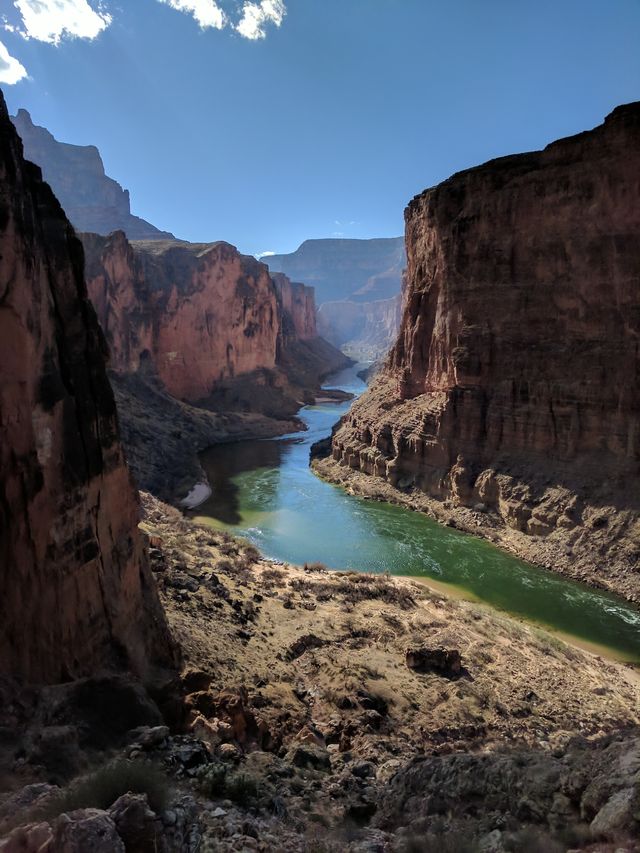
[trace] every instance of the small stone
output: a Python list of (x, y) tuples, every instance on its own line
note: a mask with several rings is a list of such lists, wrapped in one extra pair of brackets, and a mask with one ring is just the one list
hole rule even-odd
[(218, 807), (210, 814), (214, 818), (220, 818), (226, 816), (229, 812), (220, 807)]

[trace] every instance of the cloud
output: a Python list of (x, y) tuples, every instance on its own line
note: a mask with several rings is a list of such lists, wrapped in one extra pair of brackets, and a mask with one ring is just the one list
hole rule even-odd
[(15, 0), (14, 4), (22, 16), (23, 28), (19, 31), (23, 37), (57, 45), (63, 37), (75, 38), (94, 39), (112, 23), (112, 17), (108, 13), (94, 10), (86, 0)]
[(282, 24), (286, 11), (283, 0), (261, 0), (261, 2), (245, 2), (242, 8), (242, 16), (235, 28), (240, 35), (250, 40), (264, 39), (266, 35), (265, 26), (270, 23), (278, 27)]
[(260, 260), (264, 258), (273, 257), (276, 253), (273, 251), (264, 251), (255, 256), (258, 258), (256, 259)]
[(209, 28), (223, 29), (227, 23), (227, 19), (224, 13), (214, 0), (158, 0), (168, 5), (173, 9), (191, 14), (202, 29)]
[(0, 41), (0, 82), (8, 85), (12, 85), (27, 77), (27, 72), (24, 66), (15, 58), (10, 55), (4, 44)]

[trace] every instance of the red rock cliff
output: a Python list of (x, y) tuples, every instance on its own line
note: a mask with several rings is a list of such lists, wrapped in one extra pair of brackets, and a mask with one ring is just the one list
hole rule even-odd
[(150, 357), (168, 391), (179, 399), (197, 401), (206, 398), (218, 383), (261, 368), (274, 369), (281, 318), (277, 293), (266, 267), (251, 257), (243, 256), (227, 243), (195, 244), (175, 242), (128, 242), (121, 231), (105, 238), (84, 234), (87, 263), (88, 289), (111, 349), (111, 366), (118, 372), (135, 372), (145, 357)]
[(563, 538), (576, 553), (602, 544), (601, 555), (634, 572), (640, 561), (639, 488), (640, 460), (640, 103), (619, 107), (595, 130), (553, 143), (543, 151), (503, 158), (461, 173), (416, 197), (406, 210), (407, 280), (401, 331), (383, 374), (353, 409), (333, 439), (333, 457), (354, 468), (376, 474), (403, 488), (413, 487), (456, 505), (482, 505), (495, 511), (501, 521), (523, 533)]
[(282, 323), (283, 333), (286, 337), (302, 340), (308, 340), (317, 336), (316, 323), (316, 313), (314, 288), (300, 283), (292, 282), (288, 277), (281, 273), (272, 273), (271, 276), (279, 296), (282, 309), (283, 319)]
[(84, 675), (109, 665), (127, 666), (141, 674), (152, 661), (168, 659), (168, 637), (138, 527), (138, 501), (122, 452), (113, 395), (105, 371), (105, 345), (83, 283), (83, 249), (37, 166), (23, 160), (22, 147), (0, 94), (0, 672), (35, 682), (53, 682)]

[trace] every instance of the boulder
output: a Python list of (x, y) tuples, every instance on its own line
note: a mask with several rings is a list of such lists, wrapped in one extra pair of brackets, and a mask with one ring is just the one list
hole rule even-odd
[(409, 668), (421, 673), (431, 672), (451, 679), (459, 677), (462, 671), (462, 664), (460, 652), (454, 649), (437, 648), (431, 649), (423, 647), (418, 649), (407, 649), (406, 654), (406, 663)]

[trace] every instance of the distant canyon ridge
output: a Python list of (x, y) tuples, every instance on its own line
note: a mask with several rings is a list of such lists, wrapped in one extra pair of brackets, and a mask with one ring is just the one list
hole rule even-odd
[[(273, 255), (262, 259), (272, 272), (285, 274), (289, 279), (315, 288), (318, 333), (335, 346), (359, 358), (376, 360), (388, 351), (395, 339), (399, 323), (402, 274), (406, 261), (403, 237), (364, 240), (326, 239), (305, 241), (296, 252), (286, 255)], [(173, 234), (159, 229), (145, 220), (131, 213), (129, 192), (107, 175), (98, 148), (60, 142), (45, 128), (35, 124), (27, 110), (21, 109), (12, 120), (23, 142), (25, 157), (41, 167), (44, 179), (50, 184), (71, 222), (79, 232), (107, 236), (116, 231), (122, 231), (130, 241), (164, 241), (176, 239)]]

